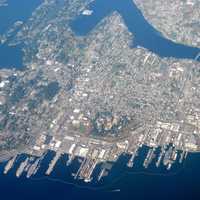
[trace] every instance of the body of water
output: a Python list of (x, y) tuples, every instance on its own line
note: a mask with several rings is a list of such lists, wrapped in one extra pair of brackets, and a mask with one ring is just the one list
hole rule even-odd
[(22, 47), (21, 45), (15, 46), (9, 46), (6, 44), (2, 44), (4, 45), (0, 45), (0, 69), (3, 68), (17, 68), (19, 69), (23, 67), (23, 54)]
[(178, 44), (167, 39), (163, 37), (160, 32), (159, 32), (147, 22), (141, 12), (136, 6), (132, 0), (95, 0), (89, 5), (88, 9), (93, 11), (92, 15), (82, 15), (78, 16), (75, 20), (71, 22), (71, 27), (74, 32), (78, 35), (85, 36), (92, 31), (99, 22), (104, 18), (109, 15), (116, 10), (120, 14), (123, 19), (125, 24), (130, 32), (134, 35), (133, 47), (140, 46), (145, 48), (153, 52), (162, 57), (170, 57), (179, 58), (194, 59), (200, 51), (200, 49), (184, 45)]
[[(17, 21), (21, 21), (25, 22), (31, 15), (33, 11), (42, 1), (43, 0), (19, 0), (21, 1), (15, 0), (8, 0), (8, 6), (6, 7), (0, 7), (0, 35), (4, 33), (11, 28), (13, 24)], [(13, 46), (9, 46), (6, 42), (6, 44), (0, 45), (0, 69), (3, 68), (22, 68), (23, 66), (23, 56), (22, 45)]]
[[(147, 150), (142, 149), (133, 169), (128, 169), (126, 166), (126, 161), (128, 160), (128, 156), (122, 156), (114, 166), (109, 176), (105, 179), (104, 184), (95, 187), (81, 182), (79, 186), (68, 183), (75, 183), (70, 174), (78, 169), (78, 162), (75, 160), (71, 167), (65, 167), (66, 155), (58, 162), (54, 171), (50, 178), (45, 177), (44, 174), (53, 153), (49, 153), (45, 160), (43, 162), (40, 170), (36, 177), (28, 179), (25, 178), (24, 174), (19, 179), (15, 177), (16, 168), (20, 165), (18, 161), (14, 168), (5, 176), (2, 174), (5, 163), (0, 165), (0, 190), (1, 198), (8, 200), (16, 198), (21, 200), (50, 199), (48, 200), (67, 199), (65, 200), (93, 199), (100, 200), (104, 199), (117, 200), (126, 199), (147, 200), (145, 199), (164, 200), (184, 200), (186, 199), (199, 200), (199, 186), (200, 174), (199, 170), (200, 154), (189, 154), (187, 161), (181, 165), (176, 165), (171, 171), (167, 171), (161, 166), (158, 170), (154, 166), (155, 163), (151, 165), (149, 169), (145, 170), (141, 165)], [(25, 159), (22, 155), (19, 161)]]

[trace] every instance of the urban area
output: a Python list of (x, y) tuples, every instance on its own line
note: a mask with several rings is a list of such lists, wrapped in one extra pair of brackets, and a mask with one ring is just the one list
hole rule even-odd
[[(0, 69), (0, 161), (8, 160), (4, 170), (5, 175), (13, 167), (21, 153), (30, 155), (20, 163), (15, 176), (20, 177), (24, 171), (28, 178), (36, 174), (42, 161), (49, 150), (54, 151), (55, 155), (45, 173), (50, 175), (62, 155), (67, 154), (68, 158), (66, 165), (69, 166), (76, 157), (81, 158), (80, 169), (73, 175), (75, 179), (81, 179), (87, 182), (92, 181), (93, 173), (98, 164), (102, 166), (97, 179), (100, 180), (106, 176), (120, 156), (124, 154), (131, 155), (126, 167), (133, 167), (140, 148), (147, 146), (148, 152), (143, 163), (145, 169), (153, 162), (158, 168), (162, 164), (169, 170), (176, 161), (182, 163), (189, 153), (200, 151), (200, 64), (197, 60), (199, 56), (194, 60), (170, 58), (162, 58), (146, 49), (140, 47), (134, 48), (130, 47), (134, 35), (129, 32), (121, 17), (116, 11), (98, 24), (94, 30), (86, 36), (76, 36), (70, 27), (70, 22), (78, 13), (84, 15), (91, 15), (93, 11), (87, 10), (88, 0), (64, 0), (59, 3), (55, 0), (46, 0), (35, 10), (30, 19), (26, 22), (17, 21), (8, 32), (0, 36), (0, 43), (3, 44), (9, 41), (9, 45), (23, 44), (23, 60), (24, 66), (21, 70), (13, 69)], [(142, 8), (146, 6), (144, 16), (149, 11), (153, 21), (152, 13), (165, 6), (164, 1), (136, 1)], [(184, 31), (178, 31), (180, 38), (176, 37), (175, 40), (199, 46), (199, 40), (194, 39), (200, 31), (196, 31), (192, 36), (183, 40)], [(0, 5), (4, 5), (6, 1), (0, 1)], [(18, 30), (16, 37), (11, 36)], [(192, 0), (186, 4), (192, 6)], [(195, 19), (199, 20), (198, 16), (192, 15)], [(163, 23), (168, 31), (168, 24)], [(150, 5), (154, 8), (151, 13)], [(155, 153), (159, 147), (159, 154)]]

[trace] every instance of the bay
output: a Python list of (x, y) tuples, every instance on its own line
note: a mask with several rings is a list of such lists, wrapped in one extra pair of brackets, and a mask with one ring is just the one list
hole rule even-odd
[(193, 59), (197, 56), (200, 51), (199, 48), (192, 47), (180, 44), (173, 42), (163, 37), (161, 33), (148, 23), (144, 17), (141, 12), (136, 6), (132, 0), (125, 0), (127, 1), (121, 0), (94, 0), (88, 7), (88, 9), (93, 11), (92, 15), (86, 15), (80, 14), (76, 19), (71, 21), (71, 27), (75, 34), (81, 36), (87, 36), (104, 18), (108, 16), (115, 11), (121, 16), (123, 20), (129, 31), (133, 34), (134, 38), (132, 45), (134, 47), (140, 46), (145, 48), (161, 57), (171, 57), (185, 59)]
[[(15, 0), (8, 0), (8, 6), (6, 7), (0, 7), (0, 35), (4, 33), (17, 21), (21, 21), (26, 22), (26, 21), (31, 15), (33, 11), (42, 1), (43, 0), (19, 0), (21, 1)], [(23, 45), (11, 46), (8, 45), (8, 43), (6, 43), (2, 45), (0, 43), (0, 69), (3, 68), (19, 68), (17, 69), (23, 68), (23, 50), (22, 52)]]

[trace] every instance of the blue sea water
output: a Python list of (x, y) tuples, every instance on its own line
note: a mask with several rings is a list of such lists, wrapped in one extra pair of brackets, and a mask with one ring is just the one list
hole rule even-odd
[(23, 67), (23, 54), (22, 47), (21, 45), (17, 46), (9, 46), (5, 44), (4, 44), (0, 46), (0, 69), (3, 68), (18, 68), (18, 69)]
[[(169, 172), (167, 172), (162, 168), (157, 170), (152, 164), (148, 170), (144, 170), (141, 164), (141, 162), (146, 153), (143, 148), (138, 158), (136, 158), (136, 166), (132, 169), (127, 169), (125, 165), (128, 158), (127, 156), (122, 156), (118, 162), (114, 165), (110, 175), (106, 179), (106, 181), (102, 187), (93, 187), (89, 188), (86, 184), (81, 184), (78, 186), (63, 182), (66, 180), (72, 181), (70, 174), (73, 171), (77, 168), (77, 162), (70, 167), (65, 167), (65, 159), (64, 157), (59, 161), (51, 177), (55, 179), (49, 179), (43, 175), (52, 156), (52, 153), (49, 154), (42, 165), (37, 177), (31, 179), (27, 179), (23, 176), (18, 179), (14, 175), (17, 167), (20, 163), (16, 163), (15, 168), (11, 170), (8, 175), (4, 176), (2, 173), (4, 164), (0, 164), (0, 195), (1, 199), (9, 200), (14, 198), (22, 200), (49, 199), (47, 200), (67, 199), (65, 200), (94, 199), (98, 200), (107, 199), (114, 200), (129, 199), (144, 200), (148, 199), (165, 200), (186, 200), (190, 199), (195, 200), (199, 200), (199, 185), (200, 175), (199, 170), (200, 154), (189, 154), (187, 161), (181, 165), (177, 166)], [(119, 191), (115, 189), (121, 189)]]
[[(0, 7), (0, 35), (4, 33), (17, 21), (21, 21), (25, 22), (31, 15), (33, 11), (42, 1), (43, 0), (9, 0), (7, 1), (9, 6), (5, 7)], [(3, 68), (22, 68), (23, 66), (23, 56), (22, 45), (12, 46), (10, 46), (6, 43), (2, 45), (0, 43), (0, 69)]]
[(161, 33), (157, 31), (154, 27), (147, 22), (141, 12), (136, 6), (133, 2), (133, 0), (125, 0), (127, 1), (121, 0), (95, 0), (89, 5), (88, 9), (92, 10), (93, 14), (88, 16), (80, 14), (76, 19), (71, 22), (71, 27), (74, 32), (78, 35), (85, 36), (92, 31), (97, 24), (104, 18), (109, 15), (114, 11), (116, 11), (120, 14), (124, 21), (128, 29), (134, 36), (133, 47), (140, 46), (145, 48), (153, 52), (162, 57), (170, 57), (181, 58), (194, 59), (200, 51), (200, 49), (176, 43), (169, 40), (163, 37)]
[[(8, 175), (4, 176), (2, 172), (5, 163), (0, 164), (0, 200), (11, 200), (15, 199), (24, 200), (38, 200), (42, 199), (55, 200), (59, 199), (74, 200), (91, 199), (100, 200), (104, 199), (117, 200), (125, 199), (146, 200), (156, 199), (157, 200), (174, 200), (185, 199), (200, 200), (200, 194), (199, 188), (200, 182), (200, 173), (199, 169), (200, 163), (200, 154), (189, 154), (187, 161), (181, 165), (176, 164), (172, 170), (168, 173), (163, 167), (156, 169), (152, 164), (148, 170), (144, 170), (140, 162), (144, 160), (145, 151), (142, 150), (138, 159), (136, 165), (133, 169), (127, 169), (125, 165), (128, 157), (123, 155), (118, 162), (114, 165), (110, 174), (103, 183), (97, 186), (91, 185), (91, 188), (79, 181), (79, 187), (69, 184), (69, 182), (74, 183), (70, 173), (76, 171), (79, 162), (76, 160), (70, 168), (65, 167), (65, 156), (58, 163), (55, 170), (52, 175), (51, 180), (43, 175), (52, 155), (50, 152), (42, 165), (37, 177), (30, 179), (26, 179), (23, 175), (19, 180), (14, 176), (18, 162), (15, 167)], [(117, 10), (122, 16), (129, 30), (135, 34), (135, 44), (142, 46), (156, 53), (161, 56), (181, 58), (189, 58), (193, 59), (199, 51), (199, 49), (177, 44), (163, 38), (160, 33), (155, 30), (151, 25), (146, 22), (140, 12), (130, 0), (97, 0), (92, 3), (90, 7), (94, 12), (92, 16), (79, 16), (71, 23), (72, 27), (76, 34), (86, 36), (97, 24), (100, 20), (114, 10)], [(34, 8), (39, 4), (39, 0), (19, 0), (9, 0), (9, 6), (6, 8), (0, 8), (0, 31), (6, 31), (12, 23), (18, 20), (26, 20), (31, 14)], [(0, 66), (13, 66), (17, 67), (21, 66), (22, 53), (20, 47), (16, 47), (0, 46)], [(115, 190), (120, 188), (120, 192)], [(20, 159), (24, 159), (23, 155)]]

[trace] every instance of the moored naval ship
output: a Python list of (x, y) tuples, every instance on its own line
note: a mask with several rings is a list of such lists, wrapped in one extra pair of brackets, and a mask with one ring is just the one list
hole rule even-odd
[(61, 152), (57, 152), (53, 159), (51, 161), (48, 168), (45, 173), (46, 175), (50, 175), (54, 168), (57, 162), (60, 158), (62, 155), (62, 153)]
[(6, 174), (9, 172), (7, 171), (11, 171), (10, 170), (14, 165), (15, 162), (17, 158), (17, 155), (15, 156), (11, 159), (9, 160), (4, 169), (4, 172), (2, 173)]
[(22, 162), (16, 172), (16, 177), (19, 178), (22, 174), (24, 171), (24, 170), (28, 164), (29, 158), (26, 158), (25, 161)]
[(37, 173), (37, 172), (40, 167), (42, 161), (46, 154), (47, 153), (44, 154), (40, 157), (36, 159), (33, 163), (33, 165), (32, 163), (27, 172), (27, 173), (26, 177), (29, 178)]
[(134, 160), (135, 158), (138, 154), (138, 149), (136, 148), (132, 154), (130, 159), (129, 160), (127, 164), (127, 167), (132, 168), (134, 164)]
[(35, 175), (37, 173), (37, 169), (38, 170), (40, 165), (39, 164), (41, 159), (39, 158), (37, 159), (36, 160), (33, 164), (32, 164), (27, 172), (27, 173), (26, 177), (29, 178), (33, 175)]

